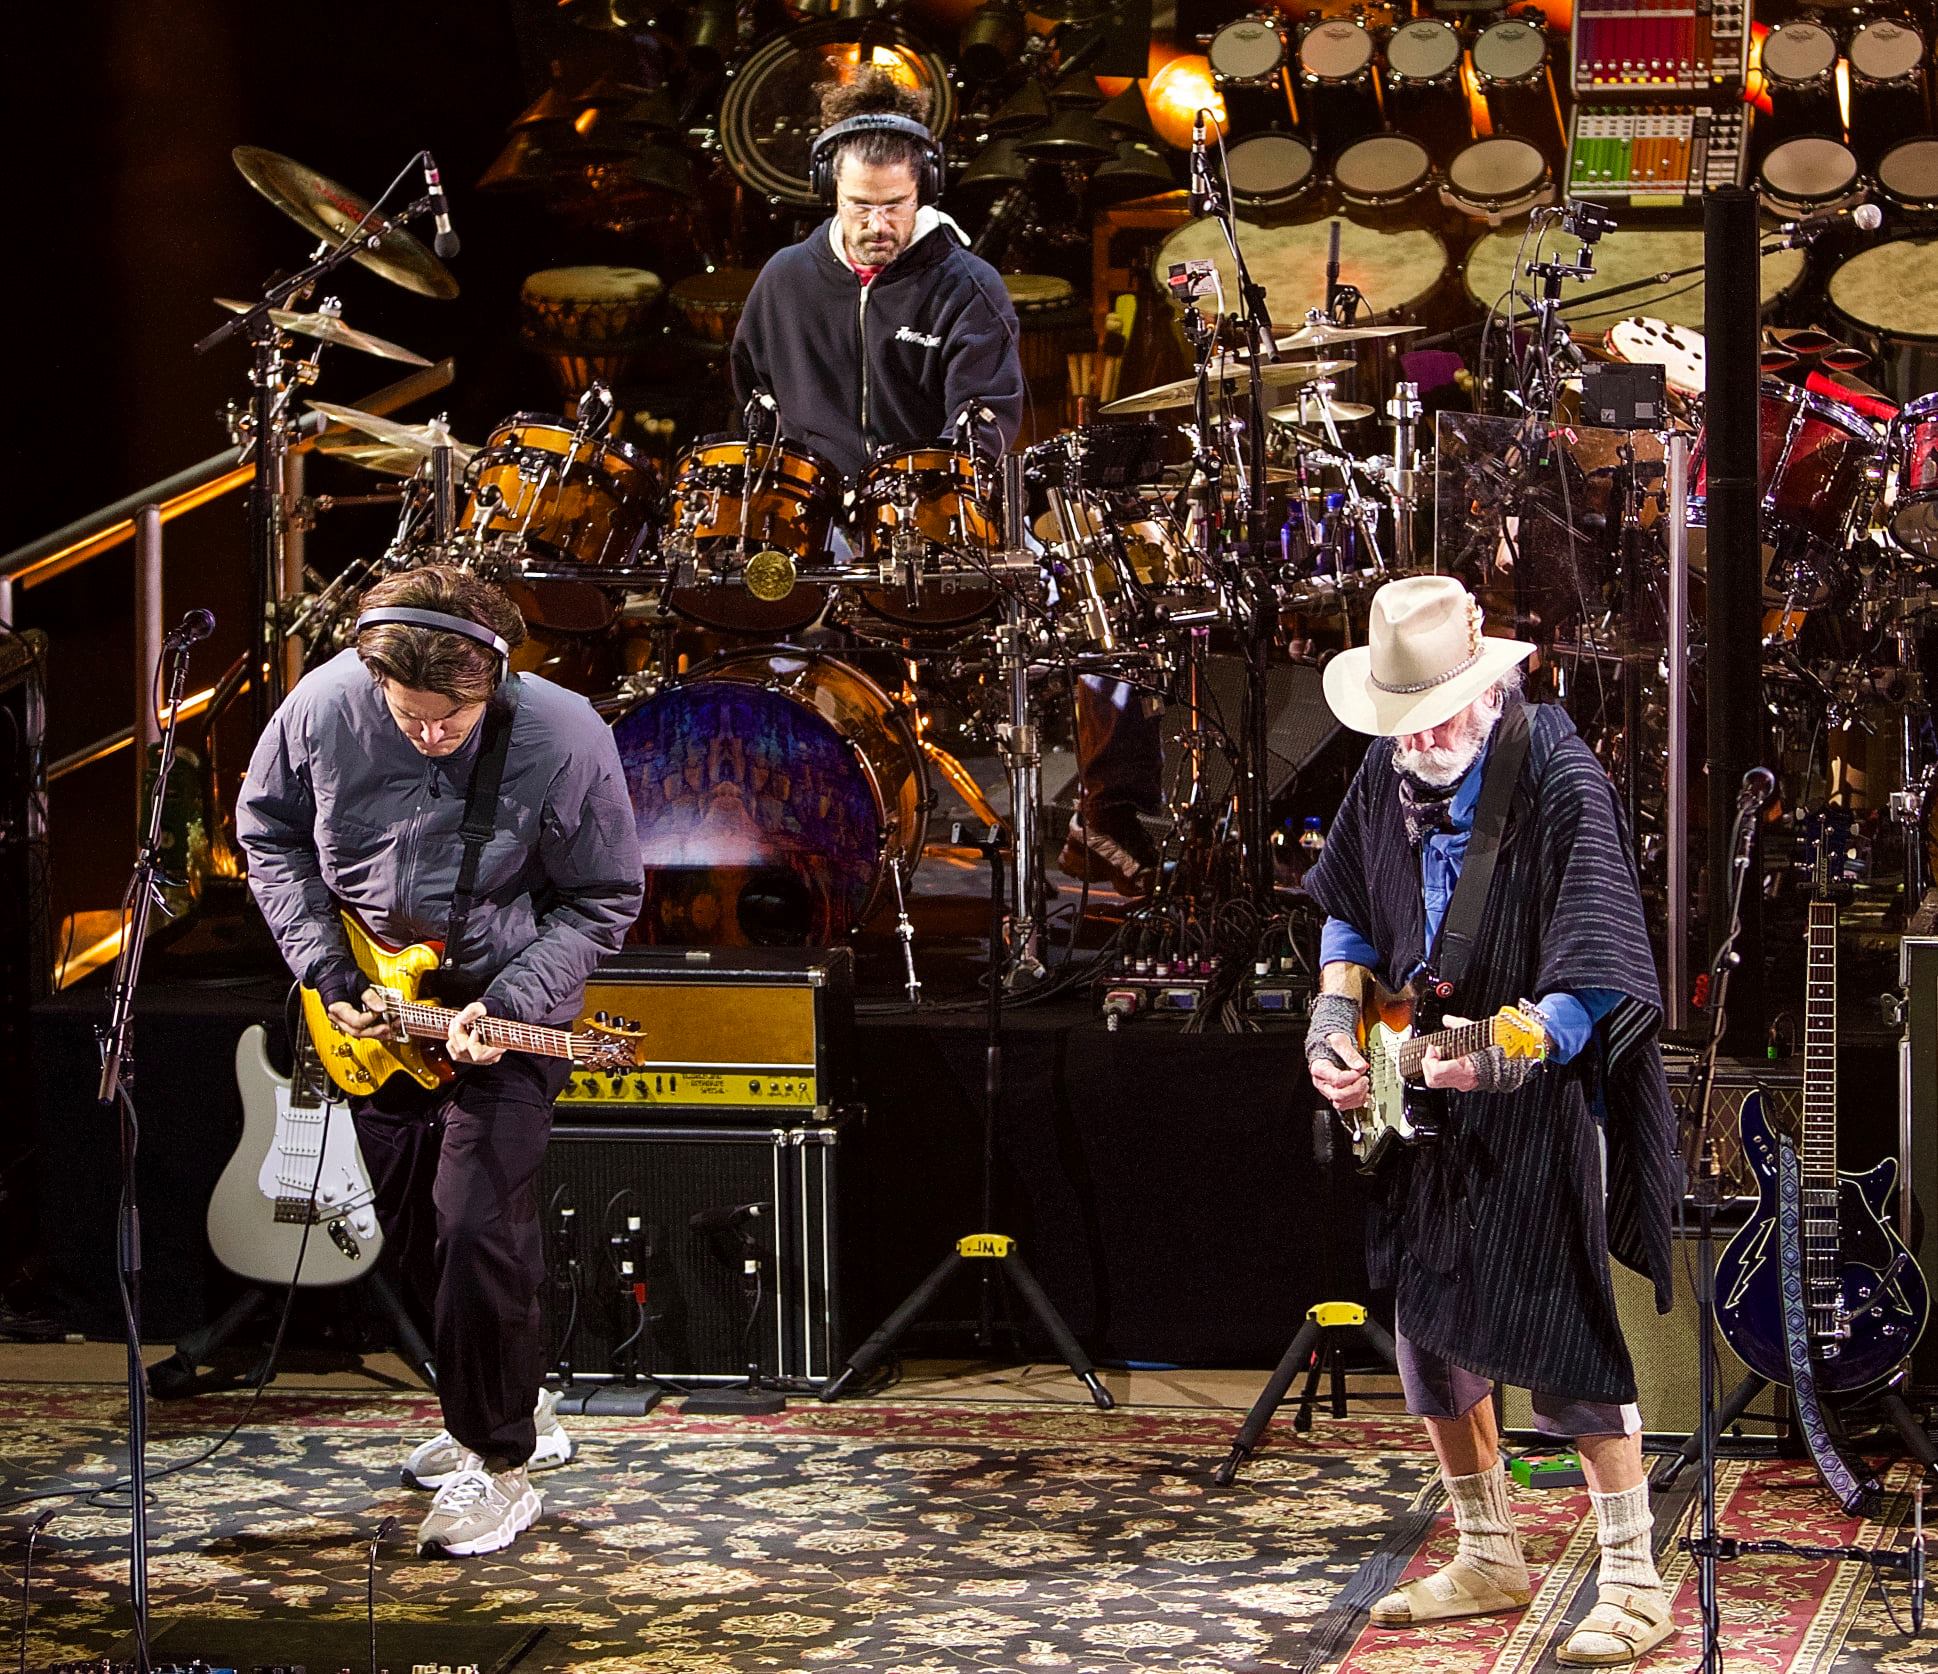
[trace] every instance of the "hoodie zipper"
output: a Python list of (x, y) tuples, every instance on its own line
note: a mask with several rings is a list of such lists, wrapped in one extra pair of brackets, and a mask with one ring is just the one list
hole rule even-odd
[(858, 328), (860, 371), (860, 427), (863, 443), (866, 449), (868, 434), (868, 357), (866, 337), (866, 316), (870, 285), (861, 283), (859, 290), (858, 314), (857, 318)]

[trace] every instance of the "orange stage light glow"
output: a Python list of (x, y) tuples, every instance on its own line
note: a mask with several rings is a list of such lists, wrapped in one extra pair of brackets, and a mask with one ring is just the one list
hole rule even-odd
[[(912, 54), (898, 47), (877, 44), (871, 48), (869, 61), (873, 66), (886, 70), (898, 85), (911, 88), (921, 88), (928, 85)], [(845, 46), (831, 45), (824, 50), (831, 72), (844, 81), (852, 79), (861, 62), (861, 44), (852, 43)]]
[(1183, 55), (1170, 60), (1153, 75), (1146, 88), (1146, 101), (1154, 127), (1165, 141), (1180, 148), (1189, 146), (1195, 111), (1208, 107), (1222, 131), (1227, 119), (1222, 97), (1214, 82), (1208, 61), (1203, 55)]

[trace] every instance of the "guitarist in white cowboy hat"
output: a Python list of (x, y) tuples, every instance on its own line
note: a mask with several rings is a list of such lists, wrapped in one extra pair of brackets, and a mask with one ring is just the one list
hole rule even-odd
[[(1363, 987), (1374, 976), (1395, 993), (1410, 982), (1471, 1018), (1517, 1003), (1539, 1016), (1549, 1038), (1544, 1062), (1509, 1061), (1497, 1046), (1452, 1061), (1427, 1053), (1423, 1080), (1445, 1094), (1439, 1137), (1398, 1150), (1378, 1181), (1369, 1218), (1369, 1269), (1375, 1286), (1395, 1289), (1395, 1338), (1407, 1409), (1425, 1420), (1452, 1504), (1460, 1543), (1452, 1563), (1379, 1599), (1371, 1619), (1390, 1627), (1518, 1609), (1531, 1599), (1530, 1575), (1514, 1526), (1490, 1397), (1495, 1380), (1531, 1390), (1537, 1425), (1579, 1449), (1597, 1520), (1601, 1555), (1596, 1606), (1557, 1653), (1564, 1665), (1625, 1666), (1672, 1634), (1670, 1606), (1654, 1566), (1634, 1373), (1615, 1312), (1608, 1254), (1648, 1274), (1668, 1309), (1671, 1205), (1680, 1180), (1672, 1110), (1655, 1038), (1661, 1007), (1633, 864), (1608, 778), (1560, 706), (1522, 704), (1521, 671), (1532, 645), (1484, 635), (1479, 604), (1450, 576), (1415, 576), (1387, 582), (1372, 598), (1369, 645), (1337, 655), (1324, 672), (1326, 700), (1342, 723), (1374, 738), (1305, 886), (1327, 916), (1307, 1051), (1313, 1085), (1342, 1114), (1366, 1102), (1370, 1079), (1355, 1036)], [(1480, 886), (1454, 898), (1468, 861)]]

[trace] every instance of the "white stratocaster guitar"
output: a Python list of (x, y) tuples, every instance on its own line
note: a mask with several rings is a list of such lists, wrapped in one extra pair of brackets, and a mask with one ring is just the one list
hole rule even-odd
[(347, 1283), (368, 1273), (384, 1243), (373, 1206), (374, 1197), (347, 1104), (333, 1094), (305, 1030), (299, 1030), (294, 1079), (279, 1075), (265, 1053), (266, 1032), (259, 1024), (244, 1031), (236, 1050), (236, 1074), (244, 1110), (244, 1135), (213, 1191), (206, 1220), (211, 1247), (222, 1264), (240, 1277), (261, 1285), (289, 1284), (307, 1223), (310, 1229), (298, 1283), (309, 1288)]
[(1434, 1136), (1439, 1129), (1441, 1095), (1427, 1088), (1421, 1078), (1421, 1065), (1430, 1048), (1446, 1058), (1462, 1057), (1498, 1045), (1509, 1058), (1539, 1061), (1547, 1056), (1547, 1034), (1540, 1019), (1517, 1007), (1504, 1007), (1490, 1018), (1424, 1034), (1413, 1033), (1414, 1001), (1410, 995), (1395, 995), (1370, 983), (1362, 1010), (1361, 1048), (1370, 1068), (1370, 1094), (1366, 1106), (1342, 1114), (1363, 1172), (1375, 1172), (1395, 1144), (1409, 1144)]

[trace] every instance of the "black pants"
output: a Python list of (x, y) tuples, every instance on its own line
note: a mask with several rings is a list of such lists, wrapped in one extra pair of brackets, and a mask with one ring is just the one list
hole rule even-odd
[(352, 1101), (356, 1129), (373, 1185), (388, 1258), (411, 1305), (429, 1324), (445, 1426), (456, 1440), (498, 1471), (524, 1463), (536, 1447), (533, 1407), (547, 1366), (538, 1297), (545, 1273), (536, 1180), (550, 1133), (553, 1100), (570, 1073), (567, 1063), (511, 1054), (494, 1065), (466, 1068), (451, 1085), (434, 1092), (396, 1075), (374, 1097)]

